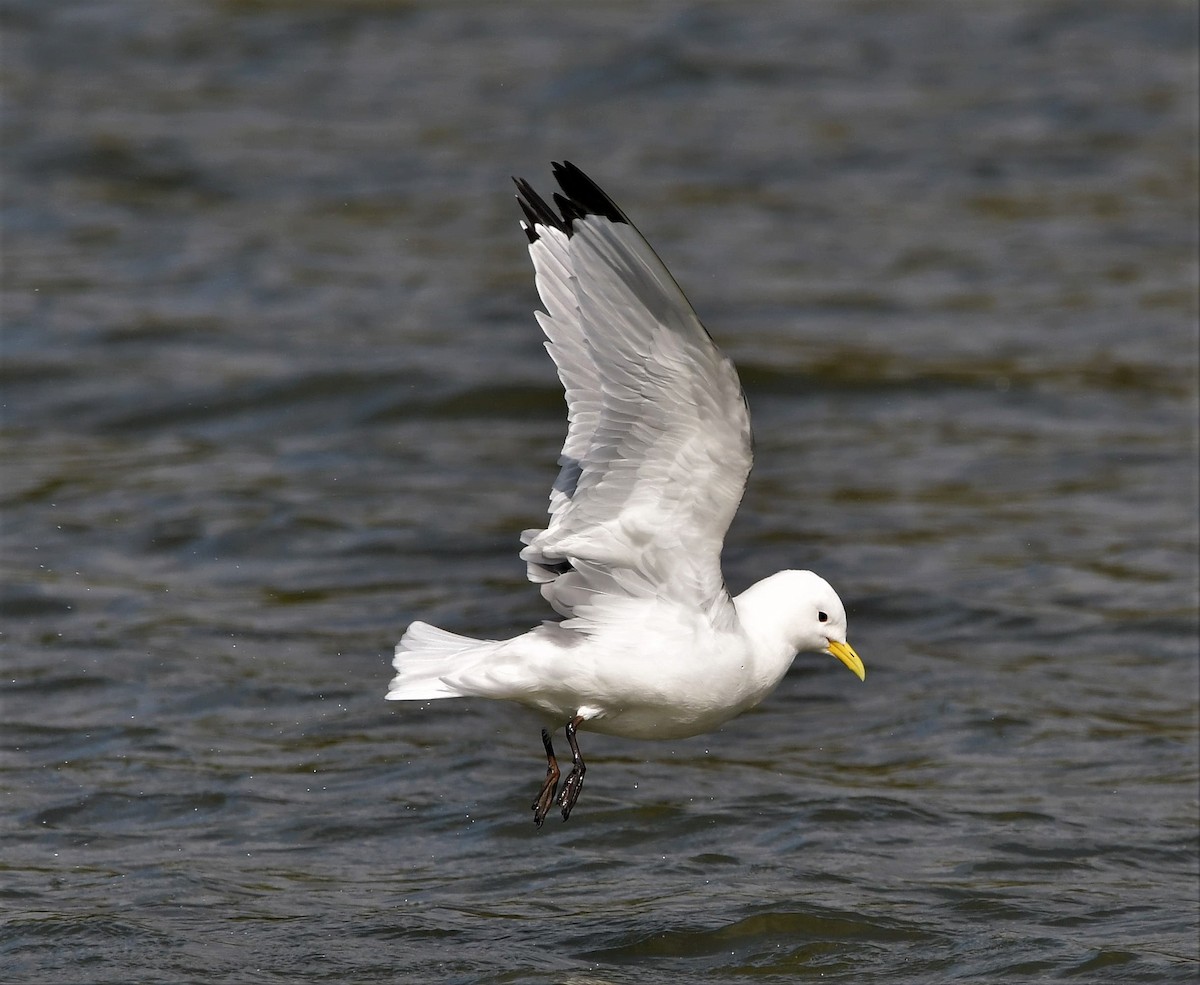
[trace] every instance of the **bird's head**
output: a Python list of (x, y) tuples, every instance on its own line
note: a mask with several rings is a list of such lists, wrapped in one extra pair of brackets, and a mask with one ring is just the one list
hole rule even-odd
[(862, 661), (847, 641), (847, 620), (844, 606), (834, 589), (821, 577), (810, 571), (789, 570), (780, 572), (752, 586), (736, 600), (739, 614), (749, 615), (758, 626), (779, 626), (793, 652), (815, 651), (829, 653), (844, 664), (861, 680), (865, 680), (865, 669)]

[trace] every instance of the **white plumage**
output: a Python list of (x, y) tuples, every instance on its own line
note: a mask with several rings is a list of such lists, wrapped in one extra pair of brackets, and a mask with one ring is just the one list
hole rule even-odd
[[(863, 678), (863, 665), (846, 641), (846, 616), (838, 596), (823, 579), (808, 571), (781, 571), (731, 599), (719, 565), (724, 536), (740, 502), (752, 461), (749, 416), (735, 368), (718, 350), (667, 269), (616, 205), (578, 167), (554, 164), (557, 212), (523, 181), (517, 182), (539, 295), (547, 311), (536, 313), (566, 394), (569, 426), (550, 500), (548, 526), (522, 533), (528, 575), (562, 618), (506, 641), (479, 641), (414, 621), (396, 648), (389, 700), (474, 696), (515, 700), (566, 724), (575, 764), (558, 802), (565, 820), (579, 794), (584, 768), (576, 743), (576, 727), (632, 738), (678, 738), (710, 730), (764, 699), (781, 680), (797, 651), (829, 651)], [(533, 810), (539, 825), (554, 801), (558, 772), (549, 737), (544, 731), (548, 776)]]

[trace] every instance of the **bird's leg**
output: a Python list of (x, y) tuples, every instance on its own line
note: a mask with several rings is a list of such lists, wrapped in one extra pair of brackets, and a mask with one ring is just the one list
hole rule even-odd
[(568, 819), (582, 788), (586, 768), (581, 756), (576, 737), (577, 728), (583, 721), (582, 716), (577, 716), (567, 723), (565, 730), (568, 742), (572, 753), (573, 763), (572, 769), (568, 775), (558, 801), (564, 822)]
[(547, 766), (546, 777), (538, 796), (532, 804), (535, 824), (541, 826), (554, 800), (560, 775), (560, 771), (554, 753), (550, 733), (543, 727), (541, 734), (547, 758)]

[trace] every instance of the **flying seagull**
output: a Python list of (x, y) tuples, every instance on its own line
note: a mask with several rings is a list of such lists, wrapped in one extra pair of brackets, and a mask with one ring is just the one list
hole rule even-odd
[(826, 581), (810, 571), (786, 570), (761, 580), (734, 598), (727, 592), (720, 565), (724, 537), (742, 497), (752, 462), (750, 416), (735, 368), (714, 343), (668, 270), (623, 212), (580, 168), (566, 162), (552, 165), (558, 186), (551, 206), (523, 179), (515, 179), (543, 311), (536, 314), (565, 391), (569, 424), (549, 502), (548, 524), (521, 534), (528, 577), (560, 616), (510, 640), (477, 640), (413, 621), (396, 647), (388, 700), (425, 700), (468, 696), (511, 700), (529, 706), (564, 726), (573, 764), (560, 793), (560, 773), (549, 730), (541, 730), (548, 770), (532, 808), (539, 827), (556, 802), (565, 821), (577, 802), (586, 772), (576, 734), (582, 729), (637, 739), (677, 739), (709, 731), (762, 701), (779, 684), (798, 651), (829, 652), (863, 680), (864, 665), (846, 639), (847, 621), (842, 601)]

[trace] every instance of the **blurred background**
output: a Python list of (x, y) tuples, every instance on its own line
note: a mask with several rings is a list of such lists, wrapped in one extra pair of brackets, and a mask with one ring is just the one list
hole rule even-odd
[[(0, 966), (22, 982), (328, 981), (453, 982), (999, 981), (1192, 982), (1197, 971), (1197, 179), (1197, 6), (1189, 2), (629, 3), (5, 1), (0, 7), (3, 95), (3, 334)], [(839, 588), (868, 677), (862, 685), (830, 658), (804, 654), (773, 697), (717, 734), (665, 745), (583, 736), (588, 782), (572, 821), (535, 830), (527, 809), (545, 768), (534, 715), (487, 702), (384, 703), (392, 645), (413, 617), (479, 636), (513, 636), (550, 614), (516, 558), (519, 530), (540, 523), (565, 427), (561, 394), (532, 313), (538, 303), (509, 175), (550, 191), (549, 162), (565, 158), (587, 170), (640, 226), (741, 372), (756, 425), (757, 465), (724, 558), (733, 591), (781, 567), (813, 567)]]

